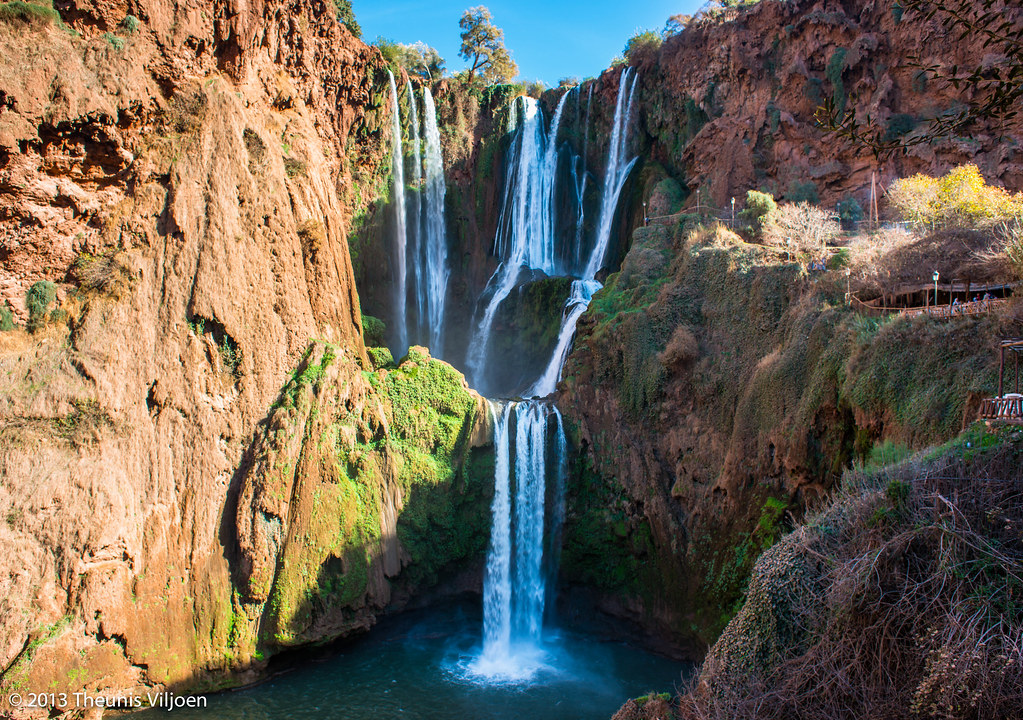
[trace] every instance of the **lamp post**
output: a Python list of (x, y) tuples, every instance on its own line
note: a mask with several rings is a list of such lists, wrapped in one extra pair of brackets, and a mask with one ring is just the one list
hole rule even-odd
[(644, 226), (648, 226), (647, 205), (647, 201), (645, 200), (643, 201), (644, 217)]
[(731, 199), (731, 224), (734, 231), (735, 225), (735, 199), (733, 196)]
[(938, 303), (938, 290), (937, 285), (939, 277), (939, 273), (936, 269), (933, 273), (934, 288), (935, 296), (935, 306), (937, 309)]
[(845, 273), (847, 280), (846, 305), (851, 304), (851, 290), (850, 283), (851, 269), (847, 267), (845, 269)]

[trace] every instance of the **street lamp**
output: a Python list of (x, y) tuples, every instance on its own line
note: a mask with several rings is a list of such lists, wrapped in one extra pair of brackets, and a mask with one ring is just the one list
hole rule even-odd
[(937, 285), (939, 277), (939, 273), (936, 269), (933, 273), (934, 288), (935, 296), (935, 306), (937, 309), (938, 301), (938, 290)]
[(848, 267), (845, 268), (845, 273), (847, 280), (846, 305), (851, 304), (851, 290), (850, 283), (851, 269)]
[(735, 224), (735, 199), (733, 196), (731, 199), (731, 223), (734, 230)]
[(644, 215), (644, 225), (645, 227), (648, 223), (647, 208), (647, 203), (644, 199), (643, 203)]

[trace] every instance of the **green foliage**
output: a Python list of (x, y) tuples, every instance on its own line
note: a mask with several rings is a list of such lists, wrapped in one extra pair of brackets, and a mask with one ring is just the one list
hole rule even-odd
[(917, 126), (918, 122), (914, 115), (906, 113), (892, 115), (887, 124), (884, 139), (886, 141), (894, 141), (909, 133)]
[(362, 30), (356, 19), (352, 5), (351, 0), (333, 0), (337, 21), (344, 26), (357, 38), (362, 38)]
[(123, 38), (111, 32), (105, 32), (102, 36), (103, 38), (114, 50), (119, 51), (123, 50), (127, 41)]
[(389, 349), (385, 347), (367, 347), (366, 349), (373, 367), (377, 369), (386, 368), (393, 368), (395, 364), (393, 356)]
[(803, 202), (813, 204), (819, 203), (819, 197), (818, 190), (815, 184), (811, 179), (803, 182), (797, 181), (792, 181), (789, 185), (784, 197), (788, 201), (795, 204)]
[(56, 287), (51, 281), (39, 281), (32, 285), (26, 293), (26, 307), (29, 313), (27, 328), (32, 333), (44, 326), (49, 308), (56, 298)]
[(740, 216), (748, 221), (755, 237), (762, 238), (778, 208), (777, 203), (770, 193), (751, 190), (746, 193), (745, 208), (741, 211)]
[(649, 596), (654, 589), (662, 586), (666, 578), (659, 575), (649, 521), (631, 511), (627, 493), (615, 479), (605, 477), (593, 468), (590, 458), (585, 456), (573, 460), (567, 491), (568, 503), (561, 560), (562, 574), (571, 581), (582, 583), (622, 597)]
[(378, 347), (382, 347), (385, 345), (386, 325), (382, 320), (373, 316), (366, 315), (362, 315), (363, 334), (364, 342), (367, 346)]
[(65, 27), (60, 15), (52, 6), (52, 1), (34, 2), (24, 2), (20, 0), (12, 0), (8, 2), (0, 2), (0, 21), (12, 22), (17, 21), (32, 23), (54, 23), (60, 26)]
[(407, 44), (398, 43), (381, 36), (374, 41), (373, 45), (379, 48), (385, 60), (397, 74), (398, 69), (403, 69), (410, 75), (419, 77), (429, 82), (442, 78), (446, 72), (444, 59), (440, 56), (438, 51), (422, 42)]
[(833, 53), (827, 65), (825, 74), (832, 86), (832, 96), (835, 107), (837, 107), (839, 113), (844, 113), (847, 101), (847, 97), (842, 77), (845, 67), (845, 60), (847, 53), (846, 48), (837, 48)]
[(629, 39), (623, 49), (623, 54), (627, 62), (631, 65), (637, 65), (653, 57), (659, 49), (662, 43), (662, 36), (658, 33), (651, 30), (647, 30), (638, 33)]
[(848, 222), (852, 223), (859, 222), (863, 216), (863, 211), (859, 203), (851, 195), (846, 195), (843, 199), (838, 202), (836, 206), (836, 211), (840, 219), (844, 222)]
[(122, 28), (129, 34), (135, 34), (138, 30), (140, 26), (140, 21), (136, 16), (129, 14), (121, 21), (120, 26)]
[(504, 44), (502, 30), (493, 25), (490, 11), (484, 6), (478, 6), (465, 10), (458, 25), (462, 28), (459, 55), (470, 63), (467, 80), (471, 85), (478, 71), (486, 84), (509, 82), (519, 73), (517, 68)]
[(12, 331), (16, 326), (13, 313), (10, 307), (6, 305), (0, 307), (0, 331)]

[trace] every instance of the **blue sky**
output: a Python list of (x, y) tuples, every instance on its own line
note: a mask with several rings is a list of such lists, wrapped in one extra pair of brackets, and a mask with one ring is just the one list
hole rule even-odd
[(661, 30), (668, 16), (679, 13), (693, 13), (705, 0), (597, 0), (589, 2), (550, 0), (442, 0), (425, 1), (404, 0), (351, 0), (356, 17), (362, 28), (364, 41), (371, 42), (380, 36), (405, 44), (422, 41), (436, 48), (445, 59), (450, 73), (465, 68), (464, 61), (457, 55), (460, 43), (458, 22), (464, 10), (482, 3), (490, 9), (496, 26), (505, 30), (505, 42), (518, 66), (521, 80), (542, 80), (552, 86), (565, 77), (587, 78), (598, 75), (623, 48), (627, 40), (639, 30)]

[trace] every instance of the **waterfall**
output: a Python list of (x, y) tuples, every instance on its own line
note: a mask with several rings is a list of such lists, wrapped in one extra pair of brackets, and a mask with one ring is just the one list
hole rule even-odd
[(475, 385), (484, 386), (483, 372), (494, 319), (497, 310), (515, 286), (522, 268), (538, 270), (548, 274), (555, 274), (555, 245), (553, 197), (558, 157), (556, 141), (567, 93), (559, 100), (548, 134), (544, 131), (542, 114), (535, 99), (523, 95), (521, 118), (516, 117), (516, 136), (506, 178), (505, 192), (494, 245), (495, 251), (503, 260), (489, 280), (484, 296), (489, 292), (489, 300), (471, 339), (467, 359), (467, 367)]
[[(563, 422), (555, 406), (540, 399), (554, 391), (571, 344), (577, 321), (601, 285), (595, 279), (609, 245), (612, 221), (622, 188), (636, 160), (627, 156), (628, 129), (636, 81), (630, 69), (623, 72), (620, 82), (602, 197), (598, 233), (581, 279), (575, 280), (565, 307), (556, 345), (546, 369), (527, 392), (528, 399), (490, 407), (495, 420), (495, 491), (491, 509), (493, 518), (484, 585), (484, 639), (482, 651), (472, 664), (471, 671), (490, 680), (521, 681), (529, 678), (543, 665), (542, 634), (548, 579), (556, 571), (561, 529), (564, 519), (564, 490), (567, 456)], [(524, 97), (506, 177), (506, 192), (494, 248), (506, 255), (491, 280), (492, 294), (474, 338), (468, 362), (478, 383), (495, 311), (513, 287), (522, 266), (554, 273), (554, 215), (551, 197), (557, 168), (556, 137), (566, 94), (561, 98), (548, 135), (544, 134), (537, 101)], [(547, 477), (555, 477), (555, 496), (549, 525), (551, 549), (545, 567), (544, 546)]]
[[(495, 490), (492, 506), (493, 522), (487, 560), (487, 569), (484, 590), (484, 642), (482, 652), (473, 665), (472, 672), (492, 679), (525, 680), (537, 670), (543, 656), (540, 646), (546, 600), (547, 574), (550, 568), (544, 568), (545, 500), (548, 474), (553, 473), (559, 490), (563, 488), (563, 471), (566, 455), (566, 443), (560, 416), (554, 407), (535, 399), (501, 405), (492, 403), (491, 409), (495, 422)], [(555, 510), (555, 520), (560, 534), (561, 510)], [(510, 441), (514, 422), (514, 444)], [(555, 505), (560, 509), (562, 500), (558, 498)]]
[(588, 175), (586, 166), (588, 150), (589, 131), (593, 86), (592, 82), (588, 88), (586, 108), (583, 130), (584, 139), (579, 162), (582, 170), (577, 172), (577, 164), (573, 163), (572, 168), (574, 187), (576, 191), (577, 205), (576, 231), (573, 247), (573, 260), (576, 268), (581, 264), (581, 259), (583, 240), (583, 229), (585, 217), (584, 201)]
[(393, 356), (400, 357), (405, 354), (408, 346), (408, 337), (406, 312), (407, 290), (407, 268), (406, 259), (407, 241), (406, 226), (407, 220), (405, 199), (404, 162), (400, 116), (397, 92), (393, 74), (388, 70), (392, 105), (393, 131), (392, 152), (395, 240), (395, 250), (394, 265), (395, 269), (396, 345)]
[[(421, 329), (424, 325), (426, 301), (423, 271), (425, 264), (425, 255), (422, 240), (422, 199), (421, 195), (422, 177), (422, 161), (419, 122), (416, 100), (411, 80), (407, 80), (406, 89), (409, 100), (410, 112), (409, 119), (412, 149), (410, 158), (411, 178), (409, 193), (407, 227), (409, 246), (412, 250), (416, 304), (416, 325)], [(419, 331), (418, 336), (422, 337), (423, 333)]]
[(490, 408), (495, 420), (495, 490), (491, 508), (493, 520), (486, 569), (486, 581), (484, 589), (484, 656), (489, 664), (495, 664), (510, 654), (512, 589), (511, 580), (511, 507), (510, 484), (510, 453), (509, 440), (510, 418), (513, 407), (510, 403), (501, 407), (491, 403)]
[(611, 227), (616, 212), (619, 195), (636, 159), (627, 160), (628, 123), (632, 112), (635, 84), (635, 77), (631, 68), (627, 68), (621, 75), (615, 111), (613, 127), (604, 179), (596, 242), (583, 274), (583, 280), (592, 280), (602, 265), (610, 239)]
[(594, 293), (602, 287), (594, 278), (601, 266), (610, 240), (611, 227), (621, 191), (637, 157), (627, 158), (628, 125), (631, 114), (635, 84), (635, 76), (629, 82), (632, 69), (628, 68), (622, 74), (620, 81), (603, 190), (598, 227), (598, 235), (581, 280), (574, 281), (563, 314), (557, 342), (547, 367), (527, 393), (539, 398), (554, 393), (563, 366), (568, 354), (578, 318), (585, 312)]
[(449, 271), (447, 264), (447, 245), (444, 206), (446, 191), (439, 133), (434, 102), (429, 88), (424, 88), (423, 94), (426, 143), (425, 200), (425, 312), (427, 323), (427, 335), (431, 352), (434, 357), (443, 357), (443, 333), (444, 309)]

